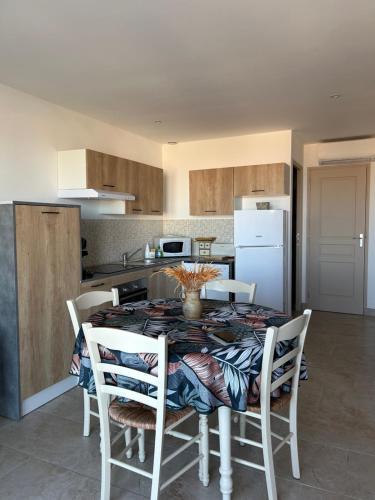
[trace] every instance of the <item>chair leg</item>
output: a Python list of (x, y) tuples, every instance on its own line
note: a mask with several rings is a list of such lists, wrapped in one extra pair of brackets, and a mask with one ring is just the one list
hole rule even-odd
[(102, 468), (101, 489), (101, 500), (110, 500), (110, 491), (111, 471), (111, 465), (105, 457), (105, 453), (102, 453)]
[[(240, 417), (240, 437), (242, 438), (246, 438), (246, 414), (242, 414), (241, 412)], [(240, 441), (240, 446), (245, 446), (245, 443), (241, 442)]]
[(292, 468), (292, 474), (295, 479), (300, 479), (300, 471), (299, 460), (298, 447), (297, 424), (297, 399), (292, 397), (290, 404), (289, 413), (289, 430), (292, 434), (290, 441), (290, 445)]
[(162, 425), (158, 425), (158, 421), (157, 424), (155, 433), (154, 456), (152, 476), (152, 483), (150, 500), (158, 500), (159, 494), (160, 484), (161, 466), (163, 449), (164, 433), (164, 421)]
[(203, 484), (206, 488), (209, 484), (209, 441), (208, 418), (206, 415), (199, 415), (199, 431), (202, 435), (200, 439), (199, 448), (199, 453), (203, 455), (199, 463), (199, 478)]
[[(131, 428), (129, 426), (125, 431), (125, 445), (127, 446), (130, 442), (132, 438), (131, 432)], [(126, 453), (126, 458), (130, 459), (133, 455), (133, 451), (131, 447)]]
[(277, 500), (277, 494), (275, 478), (273, 457), (272, 444), (271, 430), (270, 423), (270, 418), (268, 414), (268, 417), (262, 417), (261, 426), (262, 424), (262, 434), (263, 454), (266, 480), (268, 496), (268, 500)]
[(90, 397), (89, 397), (87, 389), (84, 389), (83, 392), (84, 415), (83, 436), (88, 437), (90, 434)]
[(143, 429), (138, 429), (137, 431), (139, 436), (138, 443), (138, 452), (139, 460), (142, 464), (145, 460), (145, 430)]
[(101, 441), (101, 457), (102, 461), (101, 470), (101, 500), (110, 500), (111, 478), (111, 465), (109, 461), (111, 453), (109, 423), (105, 422), (102, 429), (100, 433)]

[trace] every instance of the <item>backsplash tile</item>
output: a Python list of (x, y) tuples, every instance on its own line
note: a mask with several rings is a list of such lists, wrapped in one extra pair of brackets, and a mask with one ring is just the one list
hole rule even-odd
[[(163, 233), (163, 220), (137, 220), (121, 219), (117, 220), (113, 219), (100, 219), (96, 220), (82, 220), (81, 230), (82, 236), (87, 239), (87, 248), (89, 255), (84, 258), (84, 266), (96, 265), (111, 262), (120, 261), (123, 252), (127, 251), (130, 252), (140, 247), (144, 247), (147, 241), (151, 244), (154, 237)], [(133, 258), (142, 258), (144, 254), (140, 252)]]
[[(97, 265), (120, 260), (123, 252), (130, 252), (140, 247), (144, 247), (147, 242), (152, 243), (154, 237), (164, 234), (173, 234), (195, 238), (199, 236), (215, 236), (218, 243), (233, 243), (233, 219), (167, 219), (163, 220), (129, 219), (102, 219), (90, 220), (82, 220), (82, 237), (87, 238), (87, 249), (89, 253), (84, 259), (84, 266)], [(143, 254), (139, 253), (137, 257), (141, 258)]]
[(201, 236), (215, 236), (217, 242), (224, 243), (233, 243), (233, 219), (169, 219), (164, 221), (164, 234), (174, 234), (184, 236), (189, 236), (193, 238)]

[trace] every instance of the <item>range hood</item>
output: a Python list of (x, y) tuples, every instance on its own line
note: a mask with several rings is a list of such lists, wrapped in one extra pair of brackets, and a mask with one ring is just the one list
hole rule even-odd
[(86, 189), (81, 188), (77, 189), (58, 189), (58, 197), (61, 198), (87, 199), (98, 200), (106, 199), (107, 200), (124, 200), (131, 201), (135, 200), (135, 196), (129, 193), (125, 193), (105, 190), (101, 190), (89, 188)]

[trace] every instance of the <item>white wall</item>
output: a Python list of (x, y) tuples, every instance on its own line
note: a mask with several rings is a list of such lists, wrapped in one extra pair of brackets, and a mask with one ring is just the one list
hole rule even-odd
[[(57, 202), (57, 150), (80, 148), (86, 147), (136, 160), (156, 166), (162, 167), (162, 145), (157, 143), (91, 118), (7, 87), (0, 84), (0, 201), (11, 200)], [(88, 202), (93, 209), (86, 213), (96, 213), (100, 202)]]
[(255, 164), (282, 162), (290, 164), (291, 160), (291, 130), (267, 133), (181, 143), (176, 145), (163, 145), (163, 166), (165, 170), (166, 186), (166, 218), (189, 218), (189, 170), (226, 167)]
[[(304, 162), (305, 174), (307, 168), (312, 168), (319, 165), (319, 159), (331, 160), (357, 158), (375, 156), (375, 139), (367, 139), (363, 140), (349, 141), (306, 145), (304, 149)], [(367, 259), (368, 263), (367, 282), (367, 308), (375, 309), (375, 163), (372, 163), (370, 168), (369, 191), (369, 200), (368, 212), (369, 216), (368, 225), (368, 252)], [(306, 291), (306, 275), (307, 255), (306, 253), (307, 245), (307, 175), (304, 176), (304, 216), (303, 239), (303, 291)], [(306, 297), (306, 293), (304, 293), (303, 300), (305, 301)]]

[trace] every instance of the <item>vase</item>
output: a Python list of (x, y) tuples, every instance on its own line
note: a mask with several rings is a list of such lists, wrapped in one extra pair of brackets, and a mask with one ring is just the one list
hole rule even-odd
[(200, 298), (200, 291), (185, 291), (185, 296), (182, 307), (184, 316), (187, 319), (200, 319), (202, 315), (203, 307)]

